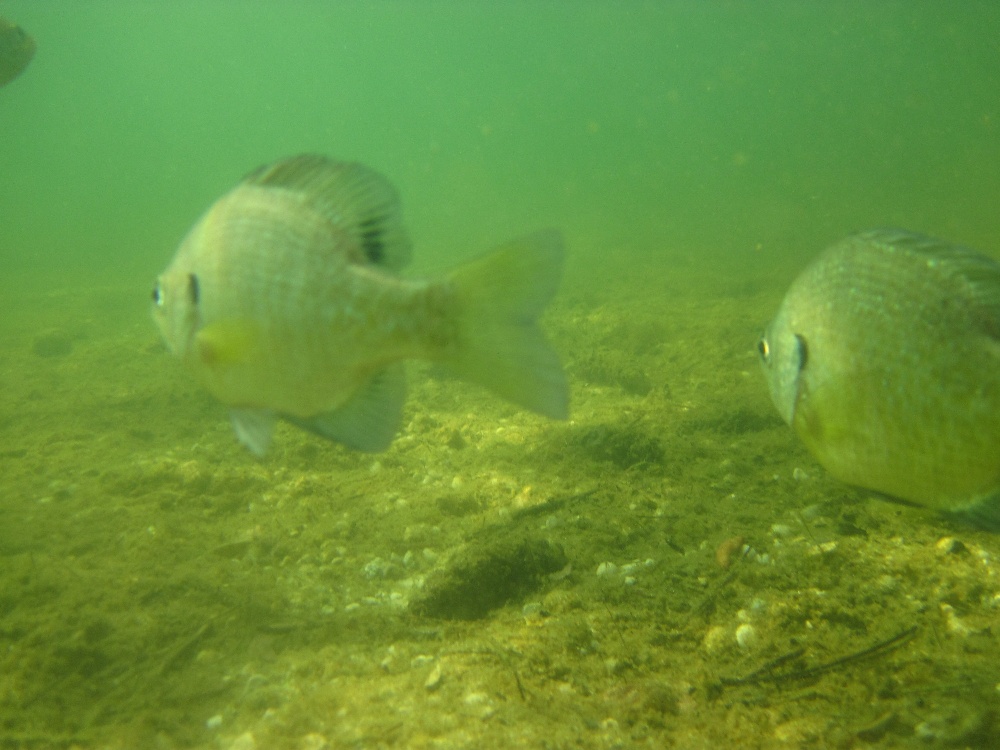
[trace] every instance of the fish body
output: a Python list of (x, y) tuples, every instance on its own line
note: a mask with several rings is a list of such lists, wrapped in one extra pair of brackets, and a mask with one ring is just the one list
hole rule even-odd
[(3, 86), (15, 79), (27, 66), (35, 54), (36, 44), (33, 38), (19, 26), (0, 16), (0, 86)]
[(978, 525), (1000, 530), (1000, 263), (972, 250), (901, 230), (875, 230), (854, 235), (830, 247), (795, 280), (758, 346), (772, 398), (780, 413), (826, 469), (842, 481), (970, 520)]
[(190, 231), (154, 289), (153, 315), (169, 348), (215, 397), (230, 407), (237, 436), (258, 455), (266, 452), (275, 420), (281, 418), (360, 450), (384, 450), (396, 432), (405, 395), (402, 361), (415, 358), (439, 362), (524, 407), (557, 419), (567, 416), (568, 388), (559, 360), (536, 325), (536, 319), (555, 292), (561, 273), (563, 250), (560, 235), (549, 229), (510, 243), (439, 280), (404, 279), (397, 274), (409, 259), (410, 243), (402, 221), (397, 193), (384, 178), (362, 165), (336, 162), (320, 156), (302, 155), (257, 170), (217, 201)]

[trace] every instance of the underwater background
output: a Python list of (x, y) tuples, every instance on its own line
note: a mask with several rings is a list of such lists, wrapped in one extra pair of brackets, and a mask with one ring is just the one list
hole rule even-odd
[[(860, 228), (902, 226), (1000, 255), (1000, 5), (989, 0), (844, 2), (97, 2), (0, 2), (0, 14), (22, 25), (39, 44), (34, 61), (0, 96), (0, 746), (13, 748), (666, 747), (990, 747), (1000, 745), (998, 539), (873, 497), (828, 478), (772, 409), (753, 347), (791, 280), (823, 247)], [(283, 427), (269, 457), (257, 461), (234, 440), (224, 409), (199, 390), (161, 345), (149, 315), (151, 285), (199, 214), (256, 166), (311, 150), (375, 167), (397, 185), (414, 246), (413, 275), (437, 274), (504, 240), (547, 225), (562, 230), (569, 248), (563, 288), (542, 322), (570, 375), (572, 420), (559, 424), (523, 413), (426, 365), (414, 365), (401, 437), (384, 455), (363, 455)]]

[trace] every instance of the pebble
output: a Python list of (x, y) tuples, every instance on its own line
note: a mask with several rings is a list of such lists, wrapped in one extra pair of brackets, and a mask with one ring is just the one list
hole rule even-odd
[(424, 684), (425, 689), (431, 692), (436, 691), (441, 686), (443, 679), (443, 675), (440, 663), (438, 661), (430, 672)]
[(718, 565), (724, 569), (728, 569), (732, 563), (737, 553), (743, 550), (745, 538), (741, 535), (736, 535), (725, 540), (718, 545), (715, 552), (715, 558)]
[(936, 551), (939, 555), (960, 554), (967, 551), (967, 547), (959, 540), (950, 536), (945, 536), (938, 540), (935, 546)]
[(596, 575), (601, 576), (611, 575), (618, 571), (617, 566), (611, 562), (602, 562), (597, 566)]
[(963, 637), (967, 637), (978, 632), (977, 630), (970, 627), (959, 617), (954, 609), (951, 605), (942, 602), (939, 606), (942, 613), (945, 617), (947, 630), (952, 633)]
[(703, 647), (708, 653), (713, 654), (722, 650), (727, 642), (732, 642), (728, 640), (728, 632), (726, 628), (720, 625), (716, 625), (709, 628), (704, 637), (702, 643)]
[(737, 627), (735, 633), (735, 638), (740, 648), (745, 650), (749, 650), (755, 648), (759, 641), (759, 636), (754, 626), (748, 623), (744, 623)]

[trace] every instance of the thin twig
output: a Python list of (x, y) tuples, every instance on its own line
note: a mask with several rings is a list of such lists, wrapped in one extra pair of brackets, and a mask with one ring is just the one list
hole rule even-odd
[(722, 678), (720, 681), (723, 686), (735, 686), (768, 682), (776, 683), (809, 678), (817, 676), (849, 664), (885, 654), (907, 642), (919, 629), (914, 626), (862, 650), (810, 667), (784, 672), (775, 672), (779, 667), (799, 657), (804, 653), (804, 649), (797, 649), (770, 661), (742, 678)]

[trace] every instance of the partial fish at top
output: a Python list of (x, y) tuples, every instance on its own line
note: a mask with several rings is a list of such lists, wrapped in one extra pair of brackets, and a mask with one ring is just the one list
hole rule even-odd
[(483, 385), (516, 404), (555, 419), (568, 415), (568, 386), (558, 358), (535, 323), (558, 287), (564, 250), (559, 232), (547, 229), (508, 243), (438, 280), (407, 280), (396, 275), (409, 259), (410, 247), (395, 189), (382, 176), (359, 164), (337, 162), (318, 155), (300, 155), (260, 168), (217, 201), (193, 227), (153, 289), (153, 315), (169, 348), (216, 398), (229, 406), (237, 437), (258, 456), (266, 452), (278, 417), (362, 451), (386, 449), (396, 433), (405, 396), (402, 360), (417, 358), (442, 363), (464, 378)]
[(33, 58), (36, 48), (35, 40), (19, 26), (0, 16), (0, 86), (3, 86), (15, 79), (28, 65)]

